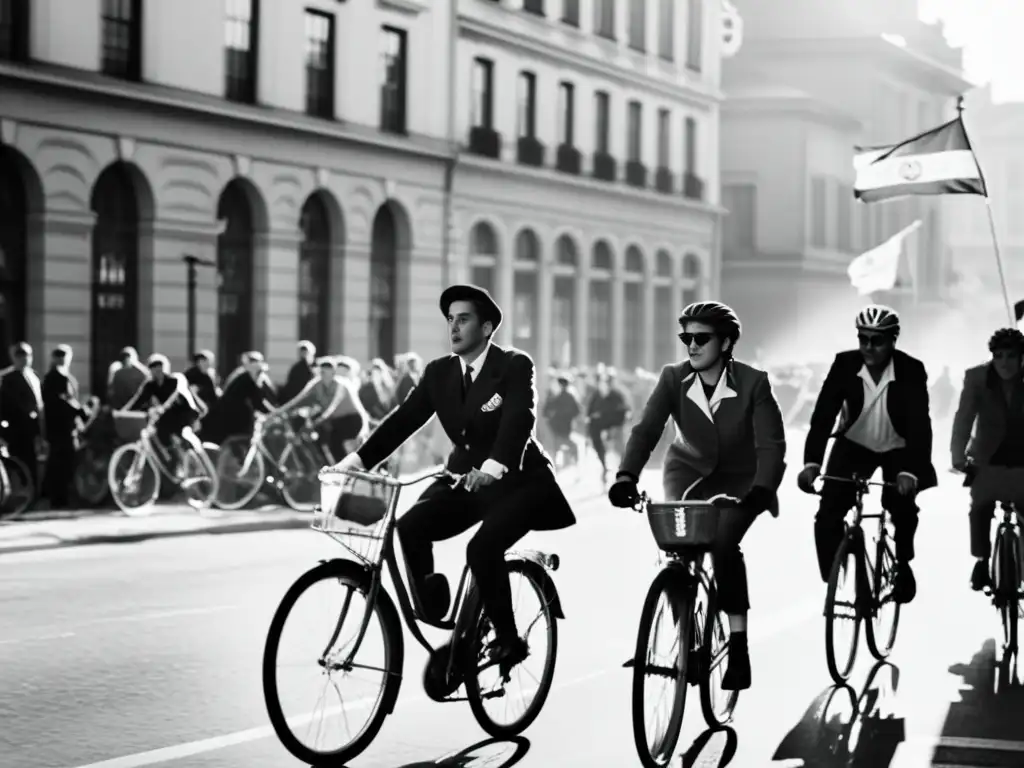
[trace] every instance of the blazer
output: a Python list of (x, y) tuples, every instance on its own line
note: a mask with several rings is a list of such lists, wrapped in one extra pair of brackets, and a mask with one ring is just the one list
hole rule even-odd
[[(933, 432), (929, 410), (929, 392), (927, 371), (921, 361), (899, 350), (893, 352), (894, 380), (885, 390), (886, 407), (894, 429), (906, 442), (906, 448), (902, 453), (900, 470), (914, 475), (918, 480), (918, 491), (937, 485), (937, 476), (932, 461)], [(829, 438), (843, 436), (862, 413), (864, 405), (864, 382), (859, 376), (864, 364), (859, 349), (837, 354), (822, 385), (811, 418), (804, 451), (804, 464), (822, 464)]]
[(1008, 405), (1001, 389), (1001, 381), (989, 363), (968, 369), (965, 373), (959, 404), (952, 425), (951, 449), (952, 465), (961, 466), (968, 457), (976, 464), (987, 465), (1006, 437), (1008, 416), (1012, 413), (1020, 416), (1024, 410), (1024, 387), (1020, 381)]
[(682, 474), (684, 483), (719, 474), (735, 477), (737, 488), (758, 485), (775, 492), (781, 483), (785, 470), (785, 434), (781, 411), (774, 397), (766, 372), (737, 361), (728, 364), (709, 402), (699, 377), (688, 361), (665, 366), (637, 424), (633, 427), (625, 448), (619, 471), (637, 478), (662, 437), (666, 421), (671, 417), (675, 423), (676, 435), (665, 458), (666, 494), (681, 495), (679, 487), (670, 487), (668, 476)]
[(545, 528), (569, 527), (576, 520), (563, 493), (555, 481), (550, 459), (536, 439), (537, 394), (534, 363), (525, 352), (492, 344), (482, 367), (463, 402), (461, 397), (462, 369), (459, 358), (452, 354), (427, 363), (420, 380), (403, 402), (385, 418), (357, 452), (365, 467), (372, 468), (386, 459), (435, 415), (454, 446), (445, 466), (452, 472), (464, 473), (491, 458), (509, 470), (498, 482), (507, 484), (511, 491), (519, 483), (546, 482), (550, 476), (550, 493), (545, 495)]

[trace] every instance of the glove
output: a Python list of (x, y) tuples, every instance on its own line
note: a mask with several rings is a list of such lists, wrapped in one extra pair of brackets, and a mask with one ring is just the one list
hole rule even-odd
[(768, 510), (774, 500), (775, 493), (766, 487), (754, 485), (748, 492), (742, 500), (739, 506), (744, 510), (756, 515)]
[(820, 476), (820, 468), (812, 465), (806, 467), (798, 474), (797, 483), (799, 489), (805, 493), (814, 494), (813, 482)]
[(976, 477), (977, 471), (977, 467), (972, 463), (968, 463), (962, 467), (963, 475), (964, 473), (963, 487), (970, 487), (973, 483)]
[(636, 479), (630, 475), (625, 473), (619, 473), (609, 490), (608, 495), (609, 500), (613, 506), (620, 508), (632, 508), (639, 502), (640, 498)]

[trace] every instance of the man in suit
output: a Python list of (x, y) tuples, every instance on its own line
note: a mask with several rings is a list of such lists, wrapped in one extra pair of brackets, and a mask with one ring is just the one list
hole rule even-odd
[(0, 381), (0, 418), (8, 424), (3, 436), (7, 443), (11, 455), (21, 460), (28, 469), (35, 488), (38, 481), (37, 447), (42, 438), (44, 417), (41, 382), (32, 367), (33, 349), (29, 344), (22, 342), (11, 346), (10, 353), (13, 362)]
[(79, 387), (77, 379), (70, 372), (72, 353), (71, 347), (62, 343), (52, 352), (50, 369), (44, 376), (41, 386), (41, 393), (45, 416), (45, 434), (48, 445), (48, 451), (44, 481), (44, 493), (49, 500), (52, 509), (66, 508), (69, 504), (77, 447), (77, 441), (80, 422), (88, 418), (88, 413), (79, 400)]
[(370, 469), (386, 459), (435, 415), (454, 446), (446, 465), (451, 472), (464, 475), (464, 481), (454, 487), (442, 479), (432, 484), (398, 523), (398, 532), (422, 615), (432, 622), (444, 617), (450, 601), (450, 588), (444, 576), (433, 572), (432, 542), (453, 538), (479, 522), (481, 526), (468, 544), (466, 557), (496, 636), (488, 650), (493, 661), (514, 664), (526, 656), (527, 648), (516, 632), (509, 581), (504, 560), (504, 553), (531, 530), (558, 530), (575, 524), (575, 516), (556, 481), (550, 460), (534, 437), (537, 403), (534, 363), (526, 353), (497, 346), (491, 340), (503, 317), (500, 309), (485, 289), (469, 285), (454, 285), (441, 293), (440, 308), (447, 320), (453, 354), (428, 362), (421, 380), (404, 401), (374, 431), (360, 449), (337, 464), (337, 469)]
[(733, 350), (741, 334), (741, 323), (732, 308), (717, 302), (697, 302), (686, 307), (678, 320), (683, 330), (679, 335), (688, 350), (689, 361), (665, 366), (639, 421), (632, 429), (609, 499), (617, 507), (633, 507), (639, 499), (637, 484), (641, 472), (662, 437), (669, 416), (675, 421), (677, 437), (668, 450), (663, 469), (664, 494), (669, 499), (731, 497), (730, 506), (719, 509), (717, 539), (712, 550), (720, 607), (728, 616), (731, 632), (728, 668), (722, 682), (724, 690), (749, 689), (751, 674), (747, 637), (747, 615), (749, 608), (746, 569), (739, 543), (758, 515), (767, 510), (778, 515), (776, 493), (785, 472), (785, 434), (780, 410), (765, 372), (733, 359)]
[[(936, 473), (931, 461), (933, 437), (929, 406), (928, 376), (924, 365), (917, 359), (895, 348), (900, 329), (900, 317), (892, 308), (872, 304), (856, 315), (859, 349), (838, 353), (823, 383), (812, 414), (804, 452), (805, 467), (798, 476), (798, 486), (806, 493), (813, 493), (830, 435), (836, 438), (825, 473), (832, 476), (870, 476), (881, 466), (883, 481), (896, 483), (896, 488), (883, 488), (880, 501), (893, 516), (896, 565), (892, 594), (896, 602), (909, 603), (916, 594), (916, 582), (911, 566), (919, 510), (915, 501), (916, 494), (937, 484)], [(820, 578), (828, 582), (834, 557), (844, 535), (843, 521), (854, 502), (855, 487), (848, 483), (826, 481), (822, 488), (820, 506), (814, 523)], [(842, 415), (837, 431), (832, 433), (836, 418)]]
[(967, 370), (953, 424), (951, 444), (952, 466), (966, 475), (964, 484), (970, 486), (971, 504), (969, 517), (971, 554), (976, 558), (971, 577), (972, 589), (979, 591), (989, 584), (990, 526), (997, 501), (1009, 500), (1024, 510), (1024, 376), (1022, 372), (1022, 354), (1024, 350), (1024, 334), (1013, 328), (996, 330), (989, 342), (991, 362)]

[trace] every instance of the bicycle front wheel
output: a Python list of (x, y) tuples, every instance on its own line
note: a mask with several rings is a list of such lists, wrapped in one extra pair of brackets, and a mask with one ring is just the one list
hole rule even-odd
[(152, 460), (137, 443), (121, 445), (113, 453), (108, 469), (108, 483), (112, 498), (119, 509), (129, 516), (139, 516), (147, 514), (158, 497), (161, 483), (160, 474)]
[(847, 680), (855, 662), (861, 622), (861, 615), (858, 604), (858, 585), (860, 578), (861, 543), (854, 537), (846, 536), (836, 552), (829, 580), (825, 604), (825, 628), (826, 660), (830, 674), (835, 683), (842, 684)]
[(387, 592), (377, 589), (367, 630), (358, 646), (354, 645), (367, 608), (370, 581), (367, 573), (350, 561), (336, 560), (321, 564), (301, 576), (286, 593), (271, 622), (263, 655), (262, 676), (264, 696), (271, 724), (283, 746), (298, 760), (309, 765), (343, 765), (369, 747), (393, 707), (399, 690), (403, 666), (404, 642), (399, 616)]
[(216, 469), (205, 449), (187, 445), (184, 451), (183, 464), (184, 476), (180, 484), (185, 494), (188, 505), (195, 509), (204, 509), (209, 507), (217, 495), (219, 483)]
[[(632, 721), (635, 745), (643, 768), (664, 768), (677, 760), (676, 750), (682, 727), (685, 707), (694, 607), (678, 574), (670, 567), (656, 576), (648, 592), (641, 614), (633, 662), (632, 699)], [(650, 711), (649, 703), (653, 700), (655, 711)]]
[(238, 510), (249, 504), (258, 494), (266, 479), (266, 474), (264, 458), (256, 446), (251, 445), (250, 438), (243, 436), (233, 436), (224, 441), (220, 448), (217, 462), (218, 488), (215, 503), (219, 508), (227, 510)]
[(1017, 549), (1015, 537), (1011, 529), (1003, 527), (996, 544), (998, 571), (998, 580), (996, 584), (997, 603), (1000, 607), (1001, 621), (1003, 628), (1005, 656), (1016, 654), (1018, 646), (1018, 627), (1020, 603), (1019, 593), (1021, 580), (1018, 560), (1016, 555)]
[(104, 502), (109, 494), (109, 489), (107, 481), (107, 471), (111, 458), (111, 449), (107, 446), (87, 443), (77, 451), (73, 480), (76, 495), (80, 502), (91, 507), (98, 506)]
[(281, 483), (281, 491), (283, 499), (290, 508), (300, 512), (311, 512), (320, 502), (320, 487), (317, 474), (324, 463), (318, 452), (312, 448), (303, 444), (296, 445), (283, 456), (280, 463), (286, 474)]
[(896, 569), (896, 563), (892, 541), (888, 535), (880, 536), (877, 543), (873, 582), (871, 586), (871, 616), (865, 627), (867, 644), (870, 652), (876, 660), (881, 661), (888, 657), (895, 643), (900, 615), (900, 604), (894, 598), (894, 588)]
[(14, 518), (27, 511), (36, 498), (36, 490), (31, 473), (24, 462), (13, 456), (6, 456), (2, 458), (9, 485), (9, 492), (6, 499), (0, 508), (0, 518)]
[(730, 721), (739, 696), (739, 690), (726, 690), (721, 686), (728, 666), (730, 641), (730, 631), (727, 618), (718, 607), (717, 590), (713, 582), (707, 581), (703, 587), (707, 596), (706, 611), (704, 615), (701, 637), (700, 658), (701, 669), (700, 682), (701, 706), (706, 723), (711, 728), (722, 727)]

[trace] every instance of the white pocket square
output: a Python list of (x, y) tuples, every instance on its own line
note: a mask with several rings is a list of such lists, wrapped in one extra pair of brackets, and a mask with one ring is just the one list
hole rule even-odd
[(494, 394), (481, 408), (481, 412), (490, 412), (499, 408), (503, 402), (502, 397), (498, 394)]

